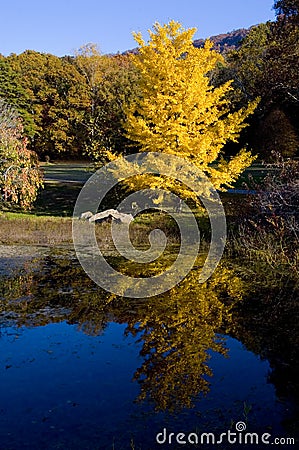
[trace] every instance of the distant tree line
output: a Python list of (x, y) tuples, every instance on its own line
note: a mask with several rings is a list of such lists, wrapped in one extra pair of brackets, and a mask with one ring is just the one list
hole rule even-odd
[[(6, 57), (0, 55), (0, 97), (9, 105), (16, 109), (23, 122), (24, 133), (28, 139), (28, 147), (36, 152), (40, 159), (79, 158), (85, 155), (97, 161), (104, 159), (107, 152), (122, 153), (132, 152), (136, 148), (127, 136), (123, 125), (126, 109), (141, 96), (138, 85), (139, 73), (134, 65), (130, 54), (109, 56), (101, 55), (96, 46), (91, 43), (78, 50), (74, 56), (59, 57), (30, 50), (18, 55), (12, 54)], [(209, 75), (214, 85), (220, 85), (231, 79), (235, 80), (231, 94), (232, 109), (238, 109), (259, 96), (261, 102), (250, 120), (250, 126), (242, 131), (239, 143), (227, 144), (228, 153), (234, 154), (245, 145), (262, 159), (271, 159), (275, 152), (287, 157), (296, 156), (299, 145), (299, 75), (298, 66), (299, 44), (299, 0), (278, 0), (274, 5), (277, 14), (276, 21), (258, 25), (251, 30), (239, 49), (224, 53), (225, 63), (221, 63)]]
[(100, 55), (95, 45), (90, 44), (83, 47), (72, 57), (58, 57), (51, 54), (45, 54), (30, 50), (18, 55), (12, 54), (7, 57), (0, 56), (0, 96), (9, 104), (15, 107), (23, 119), (25, 132), (30, 140), (30, 147), (35, 150), (40, 158), (79, 157), (85, 154), (91, 154), (97, 159), (107, 149), (113, 150), (125, 148), (127, 141), (122, 130), (121, 122), (124, 117), (123, 108), (135, 94), (136, 74), (131, 66), (129, 57), (120, 55), (110, 57)]

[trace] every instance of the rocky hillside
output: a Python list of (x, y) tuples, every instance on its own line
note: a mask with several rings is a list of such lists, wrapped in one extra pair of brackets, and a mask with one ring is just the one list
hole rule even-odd
[[(240, 45), (241, 42), (246, 36), (249, 32), (251, 28), (247, 29), (242, 28), (242, 29), (235, 30), (231, 32), (210, 37), (210, 39), (214, 44), (214, 48), (222, 53), (230, 50), (237, 49)], [(203, 47), (205, 40), (203, 39), (198, 39), (194, 41), (194, 47)], [(137, 53), (138, 49), (136, 48), (129, 50), (125, 51), (124, 54), (129, 53)]]
[[(230, 50), (237, 49), (240, 45), (241, 41), (246, 37), (249, 32), (251, 28), (247, 29), (242, 28), (242, 29), (235, 30), (224, 34), (220, 34), (215, 36), (211, 36), (210, 39), (214, 44), (214, 48), (222, 53)], [(194, 47), (203, 47), (205, 40), (203, 39), (199, 39), (194, 41)]]

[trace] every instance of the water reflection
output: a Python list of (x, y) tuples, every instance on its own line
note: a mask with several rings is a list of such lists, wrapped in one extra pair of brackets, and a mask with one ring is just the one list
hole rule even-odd
[(243, 284), (233, 271), (223, 267), (219, 268), (211, 280), (202, 285), (198, 283), (199, 269), (195, 269), (181, 284), (167, 293), (147, 300), (120, 299), (109, 295), (98, 288), (87, 278), (79, 265), (68, 256), (63, 256), (54, 252), (50, 255), (33, 258), (25, 262), (22, 267), (13, 269), (11, 274), (0, 278), (1, 312), (1, 322), (12, 320), (19, 326), (40, 326), (48, 323), (66, 320), (72, 324), (77, 324), (85, 333), (93, 335), (102, 333), (109, 322), (127, 323), (126, 333), (134, 335), (142, 345), (141, 354), (143, 362), (133, 375), (142, 388), (138, 400), (147, 398), (154, 402), (155, 408), (172, 410), (182, 407), (190, 407), (194, 398), (200, 393), (206, 393), (209, 388), (209, 379), (212, 375), (208, 362), (212, 351), (225, 355), (226, 349), (224, 339), (217, 336), (219, 332), (224, 333), (230, 326), (232, 318), (231, 309), (242, 296)]
[[(26, 256), (26, 248), (23, 255), (18, 248), (16, 255), (2, 260), (6, 265), (0, 277), (0, 325), (2, 330), (9, 325), (36, 327), (56, 322), (66, 321), (70, 324), (76, 324), (78, 328), (88, 335), (99, 335), (104, 332), (109, 323), (114, 322), (126, 325), (125, 333), (133, 337), (140, 345), (141, 363), (132, 376), (140, 386), (138, 401), (147, 400), (153, 403), (155, 409), (172, 411), (191, 406), (198, 396), (208, 393), (212, 373), (210, 359), (213, 352), (223, 355), (228, 354), (223, 334), (235, 337), (253, 352), (270, 361), (272, 370), (269, 379), (276, 387), (278, 395), (298, 404), (299, 394), (298, 377), (298, 322), (296, 314), (297, 306), (295, 298), (284, 304), (279, 299), (273, 311), (274, 292), (261, 291), (261, 285), (257, 288), (240, 278), (237, 271), (228, 263), (220, 265), (212, 278), (204, 284), (198, 284), (198, 269), (194, 269), (180, 285), (165, 294), (147, 300), (120, 298), (103, 292), (86, 276), (70, 249), (40, 251)], [(296, 411), (292, 410), (292, 417), (287, 418), (292, 431), (296, 423)]]
[(142, 345), (141, 353), (144, 359), (142, 366), (136, 371), (135, 376), (141, 386), (140, 399), (148, 398), (153, 401), (158, 408), (172, 410), (182, 406), (190, 407), (194, 398), (200, 393), (207, 393), (209, 388), (209, 378), (213, 375), (208, 363), (212, 351), (226, 355), (225, 341), (216, 333), (225, 332), (231, 321), (231, 310), (236, 301), (240, 299), (242, 288), (242, 284), (240, 280), (226, 269), (220, 267), (212, 280), (204, 285), (198, 285), (198, 270), (193, 271), (181, 285), (164, 295), (154, 299), (149, 303), (138, 304), (136, 318), (128, 320), (128, 330), (133, 334), (137, 334)]
[[(299, 427), (299, 327), (298, 300), (298, 286), (296, 289), (291, 283), (276, 287), (273, 279), (272, 287), (251, 283), (250, 297), (243, 300), (240, 308), (234, 311), (233, 326), (230, 330), (230, 334), (245, 344), (247, 349), (253, 352), (269, 362), (271, 370), (267, 380), (275, 386), (277, 398), (282, 402), (289, 404), (288, 410), (284, 418), (284, 428), (288, 430), (290, 434), (298, 433)], [(271, 284), (271, 273), (267, 281)], [(279, 280), (282, 284), (284, 280)]]

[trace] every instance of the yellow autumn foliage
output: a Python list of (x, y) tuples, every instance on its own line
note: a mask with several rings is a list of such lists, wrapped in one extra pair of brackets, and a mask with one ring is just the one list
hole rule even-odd
[[(249, 151), (243, 150), (237, 155), (227, 160), (223, 158), (223, 147), (228, 142), (236, 142), (243, 128), (247, 126), (246, 119), (256, 108), (258, 101), (250, 102), (248, 106), (237, 111), (232, 111), (228, 94), (232, 88), (232, 80), (218, 87), (211, 86), (209, 74), (219, 63), (224, 63), (223, 57), (213, 49), (211, 41), (206, 41), (204, 48), (194, 48), (193, 43), (194, 28), (184, 29), (179, 22), (172, 21), (163, 26), (158, 23), (154, 25), (148, 42), (144, 41), (140, 33), (133, 35), (139, 46), (138, 54), (132, 56), (133, 62), (140, 75), (139, 79), (141, 96), (126, 108), (126, 119), (124, 126), (128, 138), (137, 143), (140, 152), (159, 152), (175, 155), (188, 160), (194, 164), (208, 176), (216, 189), (224, 189), (230, 186), (254, 159)], [(165, 187), (172, 188), (172, 182), (158, 182), (157, 177), (150, 177), (150, 186), (154, 188), (161, 184)]]

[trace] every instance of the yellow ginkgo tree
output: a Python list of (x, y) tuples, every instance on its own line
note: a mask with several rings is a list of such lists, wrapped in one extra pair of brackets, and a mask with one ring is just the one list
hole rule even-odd
[(216, 189), (224, 189), (230, 186), (253, 160), (251, 153), (244, 149), (235, 156), (225, 160), (222, 147), (228, 142), (237, 142), (242, 129), (247, 126), (246, 119), (256, 109), (257, 101), (251, 103), (246, 107), (233, 112), (228, 95), (233, 88), (231, 80), (218, 87), (212, 85), (209, 75), (219, 63), (224, 63), (223, 57), (213, 49), (210, 41), (206, 41), (203, 48), (194, 48), (193, 39), (196, 28), (184, 29), (180, 23), (173, 21), (163, 26), (158, 23), (154, 25), (148, 42), (144, 41), (140, 33), (133, 35), (139, 46), (138, 53), (132, 56), (133, 62), (139, 73), (140, 96), (127, 107), (124, 126), (128, 138), (137, 144), (141, 152), (159, 152), (178, 156), (194, 164), (207, 175)]

